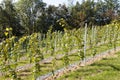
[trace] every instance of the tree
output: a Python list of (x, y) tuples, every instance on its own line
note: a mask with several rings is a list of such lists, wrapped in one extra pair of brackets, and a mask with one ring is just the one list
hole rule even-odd
[(118, 13), (120, 7), (120, 3), (119, 0), (104, 0), (106, 5), (107, 10), (106, 8), (106, 14), (109, 18), (114, 19), (115, 19)]
[(21, 21), (21, 25), (25, 27), (23, 28), (27, 31), (26, 32), (30, 34), (36, 31), (35, 28), (36, 30), (36, 24), (35, 24), (38, 17), (41, 16), (41, 15), (45, 8), (46, 4), (42, 2), (44, 1), (40, 0), (19, 0), (16, 4), (17, 10), (19, 14)]
[(91, 19), (94, 19), (94, 16), (96, 12), (95, 8), (95, 4), (94, 0), (89, 0), (85, 1), (83, 0), (81, 4), (78, 2), (76, 4), (72, 9), (71, 14), (73, 18), (74, 27), (75, 26), (78, 28), (84, 26), (85, 21), (86, 21), (91, 24), (95, 21)]
[(22, 34), (22, 30), (21, 32), (22, 28), (19, 22), (19, 18), (14, 6), (13, 1), (11, 0), (5, 0), (1, 3), (0, 12), (0, 19), (1, 17), (0, 22), (1, 26), (0, 26), (2, 30), (3, 28), (3, 32), (5, 28), (8, 27), (12, 27), (13, 31), (13, 35), (17, 35), (18, 36)]

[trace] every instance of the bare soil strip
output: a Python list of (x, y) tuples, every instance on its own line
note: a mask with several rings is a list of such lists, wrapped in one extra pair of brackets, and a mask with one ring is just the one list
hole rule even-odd
[[(54, 57), (52, 56), (43, 60), (38, 63), (40, 64), (42, 64), (51, 63), (55, 57), (57, 59), (62, 59), (60, 58), (64, 57), (64, 54), (59, 54)], [(27, 70), (33, 67), (35, 65), (32, 63), (30, 64), (26, 64), (22, 66), (18, 66), (16, 69), (17, 72)], [(68, 53), (69, 56), (77, 52), (78, 50), (79, 49), (75, 49), (71, 51)], [(108, 43), (108, 41), (104, 41), (106, 42), (100, 42), (96, 45), (98, 46)], [(20, 61), (26, 60), (28, 58), (24, 56), (20, 58)], [(4, 74), (5, 73), (0, 71), (0, 76), (3, 76)], [(91, 47), (89, 46), (86, 48), (89, 49)], [(9, 63), (8, 65), (10, 65)], [(81, 50), (81, 49), (80, 48), (80, 50)]]
[[(35, 64), (25, 64), (27, 65), (17, 67), (17, 69), (15, 70), (20, 71), (32, 68), (34, 65)], [(40, 64), (43, 63), (41, 64), (51, 63), (53, 61), (54, 57), (54, 56), (52, 56), (50, 57), (45, 59), (39, 62)], [(60, 59), (64, 57), (64, 54), (59, 54), (55, 56), (56, 60), (57, 59)], [(79, 49), (75, 49), (71, 51), (68, 53), (69, 56), (77, 52), (78, 50)], [(96, 45), (98, 46), (102, 45), (109, 42), (107, 41), (105, 42), (101, 42)], [(89, 46), (86, 48), (89, 49), (91, 47)]]
[(55, 71), (53, 76), (52, 72), (42, 76), (39, 77), (35, 80), (56, 80), (56, 78), (57, 78), (72, 71), (74, 71), (78, 69), (83, 66), (89, 65), (104, 58), (112, 56), (116, 53), (120, 51), (120, 47), (115, 48), (117, 49), (111, 49), (96, 55), (94, 57), (90, 57), (86, 59), (85, 58), (85, 62), (84, 60), (76, 62), (77, 63), (71, 64), (68, 66)]

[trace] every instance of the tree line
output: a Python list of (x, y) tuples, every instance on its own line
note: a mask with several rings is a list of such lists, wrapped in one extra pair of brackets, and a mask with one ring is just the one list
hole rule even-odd
[(82, 0), (81, 3), (77, 1), (75, 5), (73, 4), (74, 0), (68, 0), (69, 5), (67, 7), (65, 4), (61, 4), (58, 6), (50, 5), (46, 5), (48, 4), (42, 1), (44, 0), (19, 0), (16, 2), (15, 2), (12, 0), (3, 0), (0, 4), (0, 39), (1, 39), (6, 36), (4, 35), (5, 29), (11, 27), (13, 35), (18, 36), (27, 35), (36, 32), (46, 33), (51, 27), (53, 32), (54, 31), (59, 30), (63, 31), (65, 29), (71, 29), (83, 27), (85, 23), (88, 23), (89, 26), (96, 25), (102, 25), (109, 24), (111, 21), (120, 19), (120, 1), (118, 0), (97, 0), (97, 2), (93, 0)]

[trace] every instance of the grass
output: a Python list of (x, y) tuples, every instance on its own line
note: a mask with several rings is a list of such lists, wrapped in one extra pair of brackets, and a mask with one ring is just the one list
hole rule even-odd
[[(23, 78), (21, 79), (25, 79), (29, 80), (33, 77), (32, 72), (32, 70), (33, 66), (32, 68), (27, 70), (26, 72), (26, 70), (21, 72), (22, 71), (18, 72), (19, 77)], [(52, 64), (45, 64), (41, 65), (42, 67), (41, 68), (42, 70), (39, 74), (39, 76), (45, 74), (49, 72), (51, 72), (53, 67), (52, 68)], [(75, 62), (75, 61), (79, 61), (80, 59), (80, 57), (76, 55), (78, 55), (78, 52), (74, 53), (74, 55), (70, 56), (69, 55), (70, 62), (71, 64)], [(108, 50), (108, 47), (107, 48), (106, 44), (99, 46), (96, 47), (97, 53), (97, 54), (101, 52), (103, 52), (107, 50)], [(64, 63), (61, 58), (60, 60), (56, 60), (55, 63), (60, 65), (53, 66), (55, 67), (55, 70), (62, 68), (64, 65), (63, 65)], [(27, 60), (25, 61), (20, 61), (18, 66), (19, 66), (29, 63), (29, 61)], [(91, 56), (92, 54), (91, 55), (92, 48), (87, 50), (87, 55), (85, 56)], [(77, 75), (80, 71), (81, 72), (84, 72), (85, 69), (83, 67), (83, 70), (78, 71), (78, 73), (76, 74), (77, 73), (74, 74), (73, 72), (73, 75)], [(93, 72), (88, 72), (86, 73), (87, 72), (84, 73), (86, 77), (86, 74), (92, 74)], [(112, 45), (109, 49), (114, 48), (113, 47)], [(77, 76), (75, 76), (79, 78), (78, 79), (79, 80), (80, 77), (81, 79), (80, 75), (79, 77)], [(94, 70), (94, 68), (92, 70), (94, 71), (94, 74), (96, 70)], [(0, 79), (3, 80), (5, 79), (2, 79), (2, 76)], [(72, 80), (75, 78), (73, 76), (73, 79), (69, 79)], [(116, 45), (119, 46), (119, 44)], [(67, 76), (66, 74), (65, 78)], [(60, 80), (62, 80), (61, 78)]]
[(66, 74), (58, 79), (59, 80), (119, 80), (120, 78), (120, 52), (117, 53), (113, 56), (108, 58), (104, 58), (103, 60), (96, 62), (95, 63), (88, 66), (82, 67), (78, 70), (70, 73), (68, 74)]
[[(86, 58), (90, 56), (93, 56), (93, 51), (95, 47), (96, 50), (96, 54), (98, 54), (105, 51), (110, 49), (114, 47), (112, 44), (112, 46), (108, 48), (107, 44), (108, 44), (110, 43), (106, 43), (98, 46), (95, 46), (93, 49), (93, 47), (86, 50)], [(62, 51), (60, 47), (60, 46), (56, 48), (56, 50), (52, 56), (51, 55), (51, 50), (49, 49), (52, 49), (48, 47), (48, 44), (47, 47), (48, 48), (42, 47), (41, 52), (43, 53), (44, 57), (44, 58), (55, 57), (56, 55), (63, 54), (64, 56), (65, 52), (64, 54), (65, 51)], [(32, 67), (26, 70), (17, 72), (18, 76), (25, 80), (32, 80), (30, 79), (34, 76), (32, 75), (33, 73), (34, 66), (32, 66)], [(19, 60), (17, 67), (22, 66), (26, 66), (24, 65), (29, 64), (29, 58), (28, 56), (29, 52), (27, 53), (24, 49), (19, 52), (23, 54), (19, 57), (23, 57), (27, 58), (25, 60), (23, 59), (24, 60)], [(52, 71), (53, 65), (54, 64), (42, 64), (41, 69), (42, 69), (38, 75), (38, 76), (46, 74)], [(75, 52), (71, 55), (68, 56), (70, 60), (69, 59), (70, 64), (71, 64), (77, 61), (81, 60), (80, 56), (78, 56), (79, 54), (79, 52), (77, 51)], [(55, 60), (55, 64), (57, 65), (54, 66), (54, 70), (57, 70), (64, 67), (65, 66), (63, 60), (63, 58), (59, 59), (61, 60)], [(72, 48), (73, 50), (77, 48), (78, 50), (78, 46), (75, 46)], [(1, 78), (3, 77), (0, 77), (0, 80), (5, 80)], [(116, 45), (116, 46), (120, 46), (120, 44), (117, 44)], [(2, 56), (0, 56), (1, 58), (0, 58), (2, 62), (2, 60)], [(117, 43), (120, 41), (118, 40), (117, 40)], [(67, 52), (70, 50), (68, 49), (66, 52)], [(33, 61), (32, 63), (34, 64)], [(87, 45), (89, 45), (88, 43)], [(84, 68), (83, 69), (84, 71)]]

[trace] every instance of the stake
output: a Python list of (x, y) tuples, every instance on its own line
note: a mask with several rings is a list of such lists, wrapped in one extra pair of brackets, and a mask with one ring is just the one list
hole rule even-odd
[(84, 41), (84, 65), (85, 63), (85, 59), (86, 53), (86, 49), (87, 37), (87, 23), (85, 24), (85, 28)]

